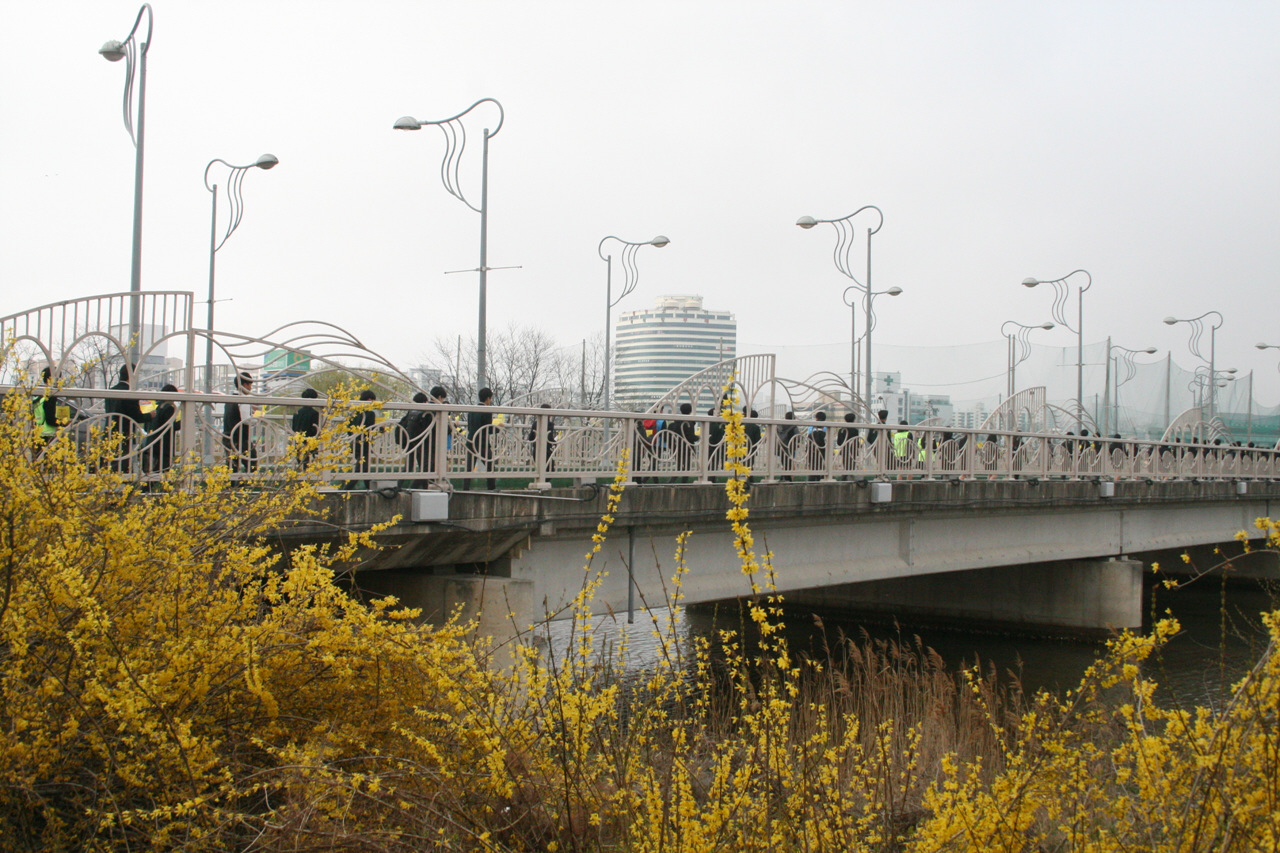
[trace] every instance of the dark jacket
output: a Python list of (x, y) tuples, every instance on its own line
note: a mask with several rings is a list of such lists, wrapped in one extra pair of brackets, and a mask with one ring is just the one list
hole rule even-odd
[(318, 437), (320, 417), (318, 409), (312, 406), (303, 406), (297, 410), (293, 416), (291, 422), (292, 431), (310, 438)]
[[(143, 425), (145, 421), (138, 401), (134, 399), (107, 399), (104, 404), (105, 412), (109, 415), (116, 416), (111, 418), (112, 426), (119, 429), (121, 433), (127, 436), (132, 433), (135, 428)], [(129, 384), (123, 380), (111, 386), (111, 390), (130, 390)]]

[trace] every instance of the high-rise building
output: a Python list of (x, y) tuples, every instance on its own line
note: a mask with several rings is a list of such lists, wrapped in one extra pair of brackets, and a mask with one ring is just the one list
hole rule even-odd
[(649, 404), (694, 374), (719, 362), (736, 357), (736, 320), (731, 312), (704, 311), (702, 296), (663, 296), (658, 298), (654, 308), (621, 313), (617, 322), (614, 373), (614, 397), (619, 405), (634, 407)]

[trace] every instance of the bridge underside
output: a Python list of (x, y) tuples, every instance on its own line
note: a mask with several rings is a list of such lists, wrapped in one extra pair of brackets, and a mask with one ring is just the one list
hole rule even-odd
[[(1248, 494), (1239, 494), (1233, 483), (1115, 483), (1115, 496), (1103, 497), (1097, 482), (919, 482), (893, 483), (890, 501), (872, 502), (872, 490), (855, 483), (777, 484), (753, 488), (750, 507), (757, 552), (773, 552), (776, 588), (794, 602), (1015, 625), (1032, 630), (1103, 631), (1141, 624), (1141, 564), (1127, 556), (1225, 542), (1240, 530), (1257, 537), (1254, 518), (1272, 515), (1280, 484), (1251, 482)], [(467, 613), (480, 608), (480, 601), (522, 602), (518, 621), (534, 621), (563, 607), (579, 589), (604, 499), (579, 489), (537, 497), (457, 493), (451, 496), (448, 523), (401, 523), (385, 539), (405, 547), (375, 556), (367, 566), (384, 570), (360, 575), (360, 585), (414, 598), (434, 612), (448, 599), (427, 590), (452, 583), (454, 605), (463, 586), (471, 589)], [(750, 595), (724, 514), (727, 505), (722, 486), (649, 486), (628, 490), (594, 568), (607, 571), (594, 610), (666, 605), (674, 592), (676, 535), (692, 529), (685, 556), (689, 568), (680, 593), (688, 605)], [(340, 514), (352, 522), (408, 511), (404, 496), (388, 499), (358, 494), (347, 499)]]

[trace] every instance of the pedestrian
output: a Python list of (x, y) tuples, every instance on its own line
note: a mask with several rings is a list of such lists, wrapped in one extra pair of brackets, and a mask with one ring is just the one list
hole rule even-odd
[(57, 415), (58, 401), (52, 388), (52, 369), (47, 366), (41, 371), (41, 379), (43, 386), (42, 393), (33, 400), (33, 418), (43, 443), (47, 446), (56, 437), (59, 424)]
[[(147, 463), (152, 473), (163, 474), (169, 470), (172, 464), (174, 438), (180, 425), (175, 404), (167, 399), (158, 403), (148, 423), (147, 454)], [(160, 390), (165, 393), (176, 393), (178, 389), (173, 384), (165, 384)]]
[[(378, 419), (373, 407), (367, 407), (355, 413), (348, 422), (348, 429), (355, 434), (352, 442), (353, 452), (353, 469), (355, 473), (368, 475), (371, 469), (370, 460), (371, 453), (372, 431)], [(360, 392), (358, 399), (362, 404), (376, 401), (376, 395), (372, 389), (366, 388)], [(367, 477), (363, 480), (351, 480), (351, 489), (370, 488), (371, 482)]]
[[(406, 450), (406, 471), (413, 473), (425, 471), (425, 447), (428, 413), (415, 409), (405, 412), (400, 418), (395, 431), (396, 443)], [(412, 403), (426, 404), (429, 398), (426, 393), (419, 391), (412, 396)], [(415, 479), (409, 484), (411, 488), (423, 488), (422, 481)]]
[[(791, 471), (794, 461), (794, 439), (797, 434), (797, 427), (793, 424), (785, 424), (777, 428), (777, 452), (784, 471)], [(790, 410), (784, 414), (784, 419), (788, 421), (795, 421), (795, 412)], [(789, 481), (793, 478), (789, 475), (784, 475), (781, 479)]]
[[(696, 454), (696, 448), (699, 440), (696, 422), (689, 420), (682, 420), (676, 423), (676, 430), (680, 439), (677, 445), (677, 468), (681, 471), (690, 471)], [(683, 415), (692, 415), (692, 405), (686, 402), (679, 405), (679, 413)], [(680, 482), (687, 482), (691, 479), (687, 477), (678, 478)]]
[(894, 467), (900, 469), (909, 467), (911, 455), (911, 432), (905, 428), (908, 423), (904, 420), (899, 420), (900, 429), (893, 431), (890, 437), (892, 453), (894, 458)]
[(707, 411), (710, 418), (708, 432), (709, 467), (711, 471), (719, 471), (723, 469), (725, 464), (724, 453), (725, 423), (717, 408), (713, 407)]
[[(492, 435), (493, 413), (482, 409), (467, 413), (467, 437), (468, 471), (492, 473)], [(493, 393), (489, 387), (483, 387), (478, 393), (479, 404), (486, 407), (492, 405)], [(487, 486), (490, 491), (496, 491), (496, 479), (490, 477), (487, 481)]]
[[(310, 405), (303, 405), (292, 415), (291, 428), (299, 443), (298, 456), (299, 467), (305, 470), (310, 464), (316, 452), (315, 441), (319, 436), (320, 413), (317, 407)], [(301, 392), (301, 398), (309, 400), (319, 399), (318, 393), (314, 388), (308, 387)]]
[[(809, 429), (808, 437), (809, 441), (808, 451), (810, 471), (825, 472), (826, 460), (827, 426), (814, 426)], [(814, 414), (814, 419), (819, 422), (825, 422), (827, 418), (827, 413), (820, 410)], [(810, 478), (812, 480), (820, 480), (825, 475), (821, 474)]]
[[(852, 470), (857, 467), (856, 451), (857, 439), (859, 435), (859, 431), (856, 427), (846, 426), (838, 429), (835, 436), (835, 450), (840, 456), (842, 468), (846, 471)], [(853, 424), (856, 420), (856, 416), (852, 411), (844, 414), (843, 419), (846, 424)]]
[[(546, 416), (545, 455), (546, 468), (548, 472), (554, 471), (554, 463), (553, 454), (556, 442), (556, 434), (554, 420), (551, 416)], [(537, 450), (537, 440), (539, 425), (536, 415), (530, 426), (527, 436), (532, 456), (536, 464)], [(550, 403), (542, 403), (539, 408), (550, 409)]]
[(256, 447), (251, 435), (252, 403), (248, 397), (252, 387), (252, 375), (245, 371), (237, 373), (235, 383), (236, 397), (227, 401), (224, 405), (223, 418), (223, 442), (228, 452), (230, 464), (233, 473), (252, 473), (256, 471), (257, 458)]
[[(443, 431), (445, 451), (450, 445), (451, 435), (449, 429), (449, 421), (447, 413), (439, 413), (426, 411), (423, 418), (423, 435), (422, 440), (425, 451), (423, 459), (425, 472), (433, 472), (437, 471), (436, 456), (436, 449), (439, 442), (437, 438), (439, 431), (436, 425), (438, 416), (446, 427)], [(439, 384), (430, 389), (430, 401), (443, 406), (448, 403), (446, 390)]]
[[(120, 437), (117, 453), (111, 464), (112, 470), (122, 473), (130, 473), (133, 448), (132, 448), (134, 433), (141, 430), (145, 421), (138, 399), (110, 398), (103, 405), (108, 418), (109, 434), (114, 433)], [(110, 390), (119, 391), (130, 391), (132, 370), (127, 364), (120, 367), (118, 375), (118, 382), (112, 386)]]

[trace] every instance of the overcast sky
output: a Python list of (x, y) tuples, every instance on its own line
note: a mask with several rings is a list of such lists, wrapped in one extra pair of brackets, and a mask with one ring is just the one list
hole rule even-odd
[[(939, 345), (998, 341), (1003, 320), (1048, 321), (1052, 294), (1019, 286), (1024, 277), (1054, 278), (1082, 267), (1094, 276), (1084, 304), (1084, 339), (1171, 351), (1188, 366), (1186, 327), (1166, 327), (1161, 318), (1221, 311), (1217, 365), (1257, 371), (1257, 398), (1280, 403), (1280, 351), (1258, 352), (1256, 342), (1280, 344), (1276, 277), (1280, 269), (1280, 2), (1078, 2), (494, 2), (157, 0), (147, 80), (143, 288), (207, 291), (210, 210), (201, 175), (212, 157), (243, 165), (270, 151), (281, 165), (245, 177), (243, 224), (218, 254), (219, 327), (256, 335), (297, 318), (334, 321), (406, 367), (429, 355), (433, 338), (475, 334), (476, 275), (443, 273), (478, 266), (479, 217), (445, 192), (438, 175), (445, 144), (439, 131), (393, 132), (395, 118), (445, 119), (485, 96), (501, 101), (507, 119), (490, 146), (489, 265), (523, 267), (489, 273), (489, 328), (532, 324), (572, 346), (603, 331), (605, 268), (595, 249), (606, 234), (637, 241), (667, 234), (671, 245), (639, 253), (640, 285), (618, 310), (645, 308), (661, 293), (694, 293), (738, 318), (740, 351), (848, 342), (849, 326), (831, 228), (797, 229), (797, 217), (838, 218), (871, 203), (886, 217), (874, 243), (873, 285), (905, 292), (878, 302), (877, 343)], [(125, 2), (0, 1), (7, 46), (0, 56), (0, 316), (44, 303), (129, 288), (134, 153), (122, 121), (123, 67), (97, 55), (103, 41), (125, 38), (139, 7)], [(480, 131), (491, 114), (478, 112), (463, 164), (464, 189), (478, 196)], [(1038, 341), (1073, 345), (1074, 335), (1058, 328)], [(1000, 372), (1004, 363), (973, 366), (976, 376)]]

